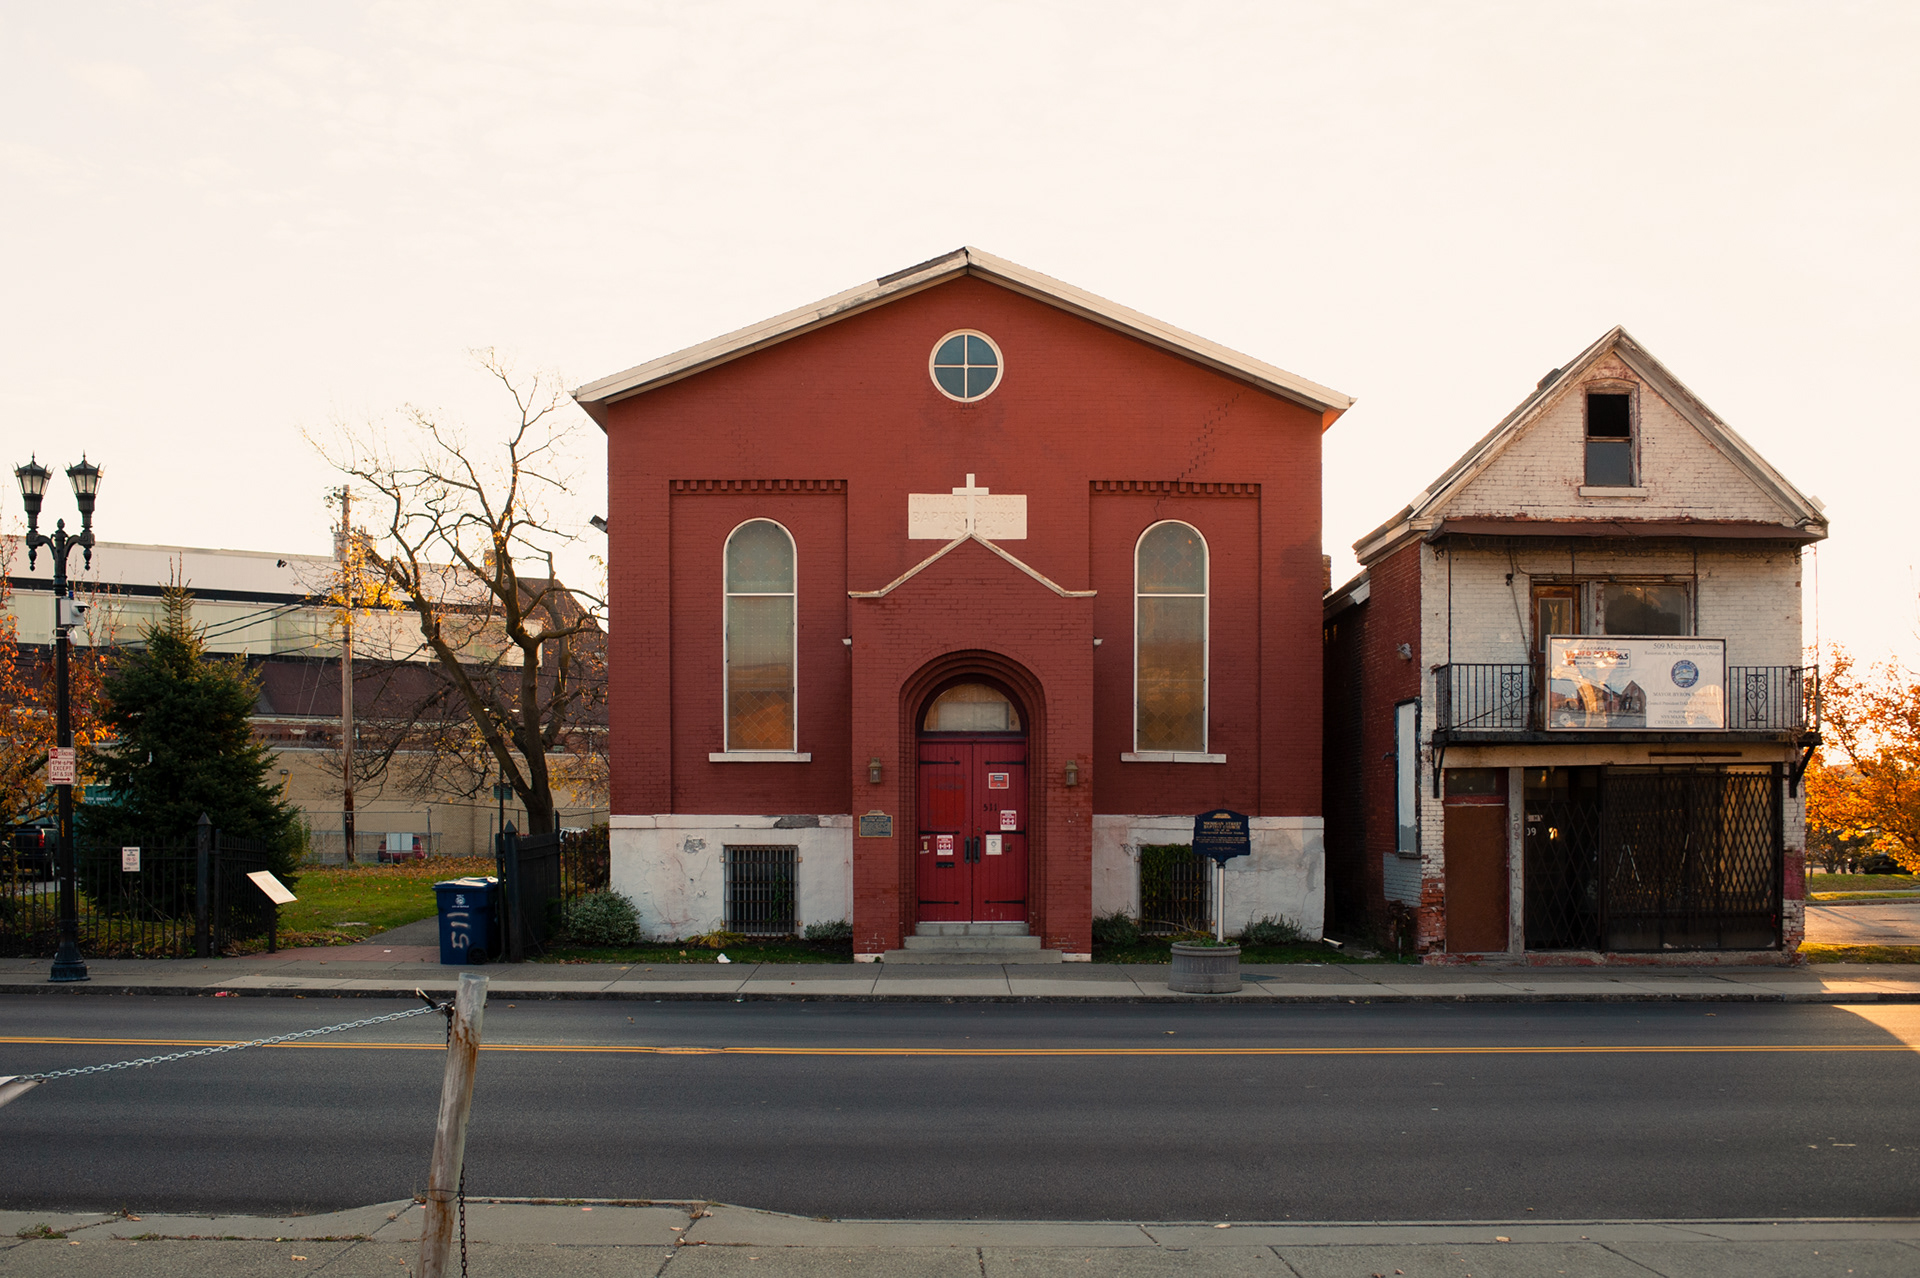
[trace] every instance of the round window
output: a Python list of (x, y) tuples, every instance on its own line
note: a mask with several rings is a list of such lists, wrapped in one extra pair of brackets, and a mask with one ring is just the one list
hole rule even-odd
[(968, 402), (982, 398), (997, 386), (1003, 367), (999, 348), (984, 334), (967, 329), (946, 335), (936, 344), (930, 360), (930, 371), (934, 383), (941, 393), (954, 400)]

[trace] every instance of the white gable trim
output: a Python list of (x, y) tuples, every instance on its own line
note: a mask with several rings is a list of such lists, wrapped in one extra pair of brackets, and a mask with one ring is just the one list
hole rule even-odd
[(582, 386), (572, 393), (587, 413), (604, 426), (608, 406), (965, 274), (981, 278), (1206, 366), (1324, 414), (1339, 415), (1354, 404), (1351, 397), (1042, 274), (969, 246), (932, 260)]
[(1096, 590), (1075, 591), (1064, 588), (994, 543), (975, 534), (964, 534), (951, 541), (882, 588), (872, 591), (848, 591), (849, 598), (858, 599), (876, 599), (885, 597), (966, 542), (974, 541), (1062, 598), (1090, 598), (1098, 595)]

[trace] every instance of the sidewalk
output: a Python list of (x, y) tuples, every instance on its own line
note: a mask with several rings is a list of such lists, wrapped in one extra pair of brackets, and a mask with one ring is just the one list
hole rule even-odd
[[(1168, 991), (1164, 965), (1071, 965), (693, 964), (662, 966), (530, 964), (485, 966), (491, 997), (645, 1000), (830, 1000), (880, 1002), (1131, 1002), (1194, 1001), (1263, 1003), (1653, 1001), (1920, 1003), (1920, 965), (1838, 964), (1796, 967), (1543, 968), (1515, 966), (1422, 966), (1389, 964), (1247, 965), (1240, 994), (1178, 995)], [(458, 970), (396, 949), (392, 955), (354, 954), (351, 958), (327, 960), (270, 955), (202, 960), (89, 960), (90, 982), (52, 986), (47, 959), (0, 959), (0, 993), (20, 993), (305, 995), (374, 996), (453, 988)], [(341, 948), (359, 951), (383, 949), (376, 944)]]
[[(466, 1209), (469, 1262), (473, 1274), (729, 1278), (733, 1275), (926, 1275), (930, 1278), (1053, 1278), (1057, 1275), (1200, 1275), (1311, 1278), (1404, 1274), (1406, 1278), (1562, 1274), (1572, 1278), (1780, 1278), (1906, 1276), (1920, 1270), (1920, 1219), (1876, 1220), (1413, 1222), (1405, 1223), (822, 1221), (722, 1204), (475, 1201)], [(189, 1275), (200, 1278), (267, 1273), (390, 1276), (417, 1264), (421, 1209), (406, 1201), (298, 1218), (0, 1212), (0, 1275)], [(19, 1237), (44, 1225), (55, 1237)]]

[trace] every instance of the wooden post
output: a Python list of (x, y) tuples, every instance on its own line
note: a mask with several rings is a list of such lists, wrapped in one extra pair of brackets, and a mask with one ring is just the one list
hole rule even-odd
[(487, 977), (470, 971), (461, 971), (456, 993), (421, 1235), (421, 1278), (443, 1278), (448, 1274), (456, 1207), (486, 997)]

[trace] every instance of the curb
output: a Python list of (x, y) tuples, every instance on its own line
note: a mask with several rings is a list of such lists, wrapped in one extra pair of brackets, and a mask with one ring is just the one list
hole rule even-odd
[[(1556, 993), (1552, 992), (1385, 994), (1270, 996), (1258, 999), (1197, 994), (1115, 996), (1046, 994), (864, 994), (684, 991), (516, 991), (510, 986), (489, 986), (489, 1000), (642, 1002), (926, 1004), (1042, 1004), (1164, 1006), (1168, 1004), (1263, 1007), (1404, 1004), (1701, 1003), (1830, 1005), (1863, 1003), (1920, 1004), (1920, 991), (1862, 991), (1770, 994), (1741, 991), (1723, 993), (1689, 992)], [(413, 998), (413, 992), (389, 989), (300, 988), (296, 987), (227, 989), (219, 986), (155, 986), (52, 982), (29, 985), (0, 985), (0, 994), (165, 996), (299, 998)]]

